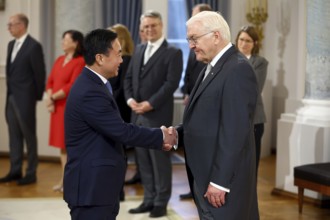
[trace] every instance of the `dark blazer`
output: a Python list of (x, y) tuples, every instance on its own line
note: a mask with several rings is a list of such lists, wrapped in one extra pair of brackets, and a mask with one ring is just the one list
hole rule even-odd
[(118, 71), (118, 75), (115, 77), (109, 79), (110, 82), (113, 90), (113, 95), (116, 101), (120, 111), (122, 117), (124, 121), (129, 123), (130, 121), (131, 114), (131, 110), (129, 106), (127, 104), (124, 94), (124, 81), (128, 67), (130, 62), (131, 56), (126, 55), (122, 57), (123, 61), (120, 66)]
[(187, 64), (185, 72), (184, 81), (184, 86), (183, 84), (182, 90), (183, 94), (188, 94), (189, 96), (191, 92), (201, 71), (201, 70), (207, 65), (202, 62), (196, 60), (196, 56), (193, 50), (190, 50)]
[(190, 96), (190, 100), (184, 112), (183, 120), (183, 124), (177, 128), (180, 136), (183, 140), (185, 148), (187, 171), (190, 185), (195, 181), (200, 192), (205, 193), (210, 182), (211, 182), (231, 190), (226, 196), (226, 204), (220, 208), (215, 208), (206, 201), (209, 209), (212, 213), (215, 219), (235, 220), (240, 219), (253, 220), (258, 219), (258, 213), (256, 189), (255, 166), (255, 152), (253, 130), (253, 117), (256, 104), (257, 94), (257, 88), (255, 75), (253, 70), (247, 59), (232, 46), (219, 60), (203, 82), (201, 82), (204, 74), (200, 74), (195, 86)]
[[(173, 94), (178, 87), (182, 72), (183, 66), (182, 51), (169, 45), (166, 40), (165, 40), (155, 53), (152, 56), (144, 66), (143, 64), (144, 52), (146, 48), (147, 44), (138, 45), (132, 58), (125, 78), (124, 87), (126, 100), (129, 98), (133, 98), (137, 101), (149, 101), (154, 110), (143, 114), (143, 121), (151, 127), (158, 127), (162, 125), (168, 126), (172, 125), (174, 101)], [(132, 113), (131, 122), (135, 123), (137, 119), (137, 115), (133, 112)]]
[(258, 97), (257, 102), (254, 119), (254, 124), (266, 123), (266, 115), (265, 115), (263, 102), (261, 94), (262, 94), (263, 89), (266, 79), (267, 75), (267, 71), (268, 61), (264, 58), (260, 56), (256, 55), (252, 55), (249, 60), (251, 64), (254, 69), (256, 76), (258, 88)]
[(46, 70), (45, 69), (44, 56), (41, 44), (29, 35), (28, 35), (25, 40), (12, 63), (11, 62), (11, 54), (14, 46), (15, 40), (10, 41), (8, 45), (6, 68), (7, 96), (6, 106), (8, 103), (8, 99), (9, 95), (12, 95), (17, 105), (17, 108), (20, 112), (20, 116), (29, 128), (35, 130), (36, 124), (35, 126), (36, 102), (42, 99), (45, 87)]
[(72, 206), (92, 206), (113, 205), (119, 203), (119, 193), (123, 185), (126, 169), (126, 161), (122, 149), (116, 142), (130, 145), (141, 146), (153, 146), (152, 149), (161, 149), (163, 141), (162, 131), (158, 128), (156, 129), (139, 127), (132, 124), (124, 123), (120, 115), (116, 102), (99, 77), (88, 69), (84, 68), (82, 72), (75, 82), (70, 91), (67, 101), (65, 115), (65, 132), (68, 160), (65, 168), (64, 179), (64, 198), (67, 203)]

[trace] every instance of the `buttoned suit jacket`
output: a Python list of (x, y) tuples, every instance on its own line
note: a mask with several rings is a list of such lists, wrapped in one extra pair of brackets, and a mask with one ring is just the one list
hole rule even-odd
[(183, 139), (186, 156), (186, 163), (188, 176), (191, 189), (193, 191), (192, 183), (196, 183), (199, 191), (204, 195), (207, 190), (209, 183), (212, 182), (220, 186), (230, 189), (230, 193), (226, 194), (225, 205), (219, 208), (215, 208), (205, 199), (209, 209), (215, 219), (235, 220), (240, 219), (253, 220), (258, 219), (258, 211), (256, 191), (255, 164), (255, 152), (253, 130), (253, 117), (256, 104), (257, 94), (257, 88), (255, 75), (253, 70), (247, 59), (232, 46), (230, 49), (225, 52), (202, 83), (203, 74), (200, 75), (190, 96), (190, 99), (185, 109), (183, 119), (183, 124), (177, 127), (179, 134), (179, 139)]
[(65, 134), (68, 159), (65, 169), (64, 178), (64, 200), (71, 206), (92, 206), (115, 205), (119, 203), (119, 194), (123, 185), (126, 169), (126, 160), (121, 147), (118, 143), (139, 146), (147, 146), (153, 149), (162, 149), (163, 135), (161, 129), (145, 128), (136, 126), (136, 125), (125, 123), (121, 117), (115, 100), (99, 77), (94, 73), (85, 67), (72, 87), (67, 100), (65, 115)]
[[(179, 84), (182, 72), (183, 66), (182, 51), (169, 45), (165, 39), (162, 44), (150, 58), (147, 63), (143, 66), (144, 53), (148, 44), (141, 44), (137, 46), (134, 54), (129, 65), (124, 84), (124, 88), (126, 100), (129, 98), (134, 98), (137, 102), (148, 101), (154, 109), (143, 114), (139, 119), (142, 124), (152, 127), (158, 127), (162, 125), (168, 126), (172, 125), (173, 115), (174, 99), (173, 95)], [(137, 121), (138, 115), (132, 112), (131, 122), (136, 123)]]
[[(8, 98), (10, 94), (14, 99), (21, 118), (31, 130), (31, 132), (35, 134), (36, 126), (36, 101), (42, 99), (45, 87), (46, 72), (45, 68), (44, 57), (41, 44), (29, 35), (28, 35), (23, 43), (14, 60), (11, 63), (11, 56), (15, 42), (15, 39), (9, 42), (7, 51), (6, 70), (7, 96), (6, 107), (8, 104)], [(12, 122), (7, 120), (8, 124)]]
[(268, 61), (263, 57), (256, 55), (252, 55), (249, 60), (249, 61), (254, 69), (256, 76), (258, 88), (258, 96), (255, 113), (254, 118), (254, 124), (266, 123), (266, 117), (264, 109), (263, 101), (261, 96), (266, 79), (267, 75), (267, 71)]

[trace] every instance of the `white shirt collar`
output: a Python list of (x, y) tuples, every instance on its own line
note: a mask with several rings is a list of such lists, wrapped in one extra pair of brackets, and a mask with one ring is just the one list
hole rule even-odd
[(86, 66), (85, 67), (94, 73), (101, 79), (104, 84), (106, 84), (108, 80), (104, 77), (90, 68)]
[(230, 41), (218, 54), (214, 57), (210, 63), (212, 67), (214, 67), (218, 61), (222, 56), (232, 45), (232, 44)]
[(163, 43), (165, 39), (163, 35), (162, 37), (157, 40), (154, 42), (152, 42), (148, 41), (148, 46), (149, 44), (153, 45), (152, 52), (156, 51), (162, 44)]
[(20, 45), (22, 45), (27, 37), (28, 34), (26, 32), (25, 34), (21, 36), (21, 37), (16, 39), (16, 41), (20, 43)]

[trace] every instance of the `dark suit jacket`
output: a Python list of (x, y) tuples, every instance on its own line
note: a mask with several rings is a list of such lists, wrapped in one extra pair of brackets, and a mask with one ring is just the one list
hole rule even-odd
[(267, 71), (268, 61), (264, 58), (260, 56), (256, 55), (252, 55), (249, 60), (251, 64), (254, 69), (256, 76), (258, 88), (258, 97), (257, 102), (254, 119), (254, 124), (265, 123), (266, 121), (266, 115), (265, 115), (263, 102), (261, 94), (262, 94), (263, 89), (267, 75)]
[[(148, 101), (154, 109), (142, 115), (142, 122), (150, 127), (157, 127), (162, 125), (169, 126), (172, 124), (173, 116), (173, 109), (174, 101), (173, 94), (178, 87), (182, 72), (183, 66), (182, 51), (169, 45), (166, 40), (165, 40), (155, 53), (152, 56), (144, 66), (143, 64), (144, 52), (146, 48), (147, 44), (138, 45), (132, 58), (126, 76), (124, 85), (126, 101), (129, 98), (133, 98), (137, 101)], [(137, 119), (137, 115), (133, 112), (132, 113), (131, 121), (135, 123)]]
[(124, 121), (129, 123), (130, 121), (131, 114), (131, 110), (129, 106), (127, 104), (124, 94), (124, 81), (131, 57), (126, 55), (122, 57), (123, 61), (120, 66), (118, 72), (118, 76), (109, 79), (110, 82), (113, 90), (113, 95), (116, 101), (120, 111), (122, 117)]
[(191, 184), (195, 181), (200, 192), (205, 193), (210, 182), (211, 182), (231, 190), (226, 196), (226, 202), (224, 206), (220, 208), (215, 208), (207, 202), (209, 208), (215, 219), (235, 220), (240, 219), (253, 220), (258, 219), (258, 212), (256, 191), (255, 164), (255, 152), (253, 130), (253, 117), (256, 104), (257, 94), (257, 87), (255, 75), (253, 70), (247, 59), (232, 46), (220, 59), (216, 64), (203, 82), (201, 83), (203, 74), (200, 75), (190, 96), (190, 100), (185, 110), (183, 118), (183, 124), (178, 127), (178, 131), (184, 142), (189, 182)]
[(120, 115), (116, 102), (99, 77), (88, 69), (84, 68), (82, 72), (75, 82), (70, 91), (67, 101), (65, 115), (65, 133), (68, 161), (65, 168), (64, 181), (64, 198), (67, 203), (72, 206), (87, 206), (110, 205), (119, 203), (119, 193), (122, 187), (124, 180), (126, 168), (126, 161), (121, 148), (116, 142), (130, 145), (141, 146), (153, 146), (152, 149), (162, 149), (163, 137), (160, 129), (145, 128), (136, 126), (132, 124), (124, 123)]
[(30, 129), (35, 129), (35, 118), (36, 104), (37, 100), (41, 100), (44, 92), (46, 73), (43, 53), (41, 44), (29, 35), (28, 35), (25, 40), (12, 63), (11, 62), (11, 54), (14, 46), (15, 40), (10, 41), (8, 45), (6, 68), (7, 96), (7, 100), (6, 105), (8, 102), (8, 96), (12, 95), (14, 98), (23, 121), (28, 125)]
[(189, 96), (191, 92), (202, 69), (207, 65), (205, 63), (196, 60), (196, 56), (193, 50), (190, 50), (188, 59), (187, 66), (185, 71), (184, 82), (182, 89), (183, 94), (188, 94)]

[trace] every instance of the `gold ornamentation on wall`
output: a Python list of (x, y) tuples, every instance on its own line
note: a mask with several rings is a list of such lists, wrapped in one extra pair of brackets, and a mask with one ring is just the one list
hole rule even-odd
[(267, 0), (247, 0), (247, 10), (246, 17), (248, 22), (253, 24), (255, 27), (259, 35), (260, 46), (262, 43), (262, 41), (264, 37), (262, 24), (263, 25), (267, 20), (268, 16), (267, 7), (268, 9), (268, 4)]

